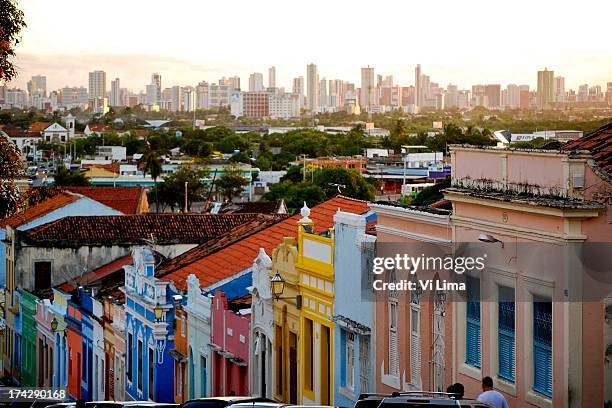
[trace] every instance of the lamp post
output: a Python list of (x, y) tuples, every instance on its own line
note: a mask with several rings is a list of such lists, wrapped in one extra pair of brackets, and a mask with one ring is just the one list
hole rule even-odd
[(302, 295), (297, 295), (294, 297), (282, 297), (286, 281), (282, 277), (277, 271), (274, 276), (270, 280), (272, 292), (275, 301), (282, 300), (289, 300), (296, 299), (296, 308), (301, 310), (302, 304)]
[(163, 315), (164, 311), (162, 307), (158, 302), (154, 308), (154, 314), (156, 322), (161, 322)]
[(54, 317), (51, 322), (51, 328), (52, 332), (57, 332), (58, 326), (58, 320)]

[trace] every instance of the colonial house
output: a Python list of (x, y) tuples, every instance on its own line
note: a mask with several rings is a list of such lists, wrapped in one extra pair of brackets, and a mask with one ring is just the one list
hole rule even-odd
[(114, 128), (112, 126), (103, 124), (87, 124), (84, 130), (84, 132), (85, 136), (89, 137), (93, 135), (100, 136), (101, 136), (106, 133), (115, 132)]
[(274, 381), (274, 351), (273, 347), (274, 337), (274, 317), (272, 296), (270, 280), (271, 276), (272, 260), (266, 253), (264, 249), (260, 248), (258, 255), (253, 263), (252, 270), (253, 283), (250, 292), (252, 297), (251, 304), (250, 344), (251, 348), (249, 355), (249, 382), (251, 386), (251, 395), (274, 399), (273, 385)]
[[(450, 364), (453, 347), (453, 339), (451, 333), (452, 310), (447, 306), (447, 292), (442, 290), (388, 290), (379, 288), (374, 295), (374, 317), (376, 337), (375, 348), (375, 375), (377, 392), (406, 392), (420, 390), (444, 392), (452, 382)], [(398, 254), (420, 254), (425, 253), (438, 256), (452, 253), (450, 218), (450, 211), (429, 207), (407, 207), (388, 204), (371, 204), (372, 211), (376, 213), (377, 257), (392, 257)], [(374, 286), (374, 278), (384, 282), (395, 283), (405, 280), (416, 282), (431, 279), (437, 280), (446, 277), (435, 270), (422, 270), (413, 275), (405, 271), (393, 269), (371, 278), (369, 285)]]
[(361, 393), (375, 392), (374, 344), (373, 295), (372, 285), (368, 285), (375, 249), (376, 236), (371, 231), (367, 231), (368, 224), (373, 225), (376, 214), (362, 215), (338, 211), (334, 216), (334, 313), (333, 320), (335, 324), (333, 336), (334, 354), (334, 406), (353, 406)]
[[(479, 390), (480, 379), (486, 375), (493, 377), (496, 388), (505, 395), (511, 406), (550, 406), (559, 407), (602, 406), (611, 399), (610, 346), (606, 344), (612, 330), (605, 310), (610, 308), (610, 285), (586, 271), (609, 271), (609, 244), (612, 240), (610, 225), (612, 181), (611, 172), (612, 126), (608, 125), (563, 147), (561, 151), (488, 149), (454, 146), (451, 151), (453, 167), (452, 186), (445, 191), (445, 198), (453, 203), (452, 234), (457, 242), (480, 242), (487, 247), (489, 257), (485, 271), (469, 277), (466, 301), (453, 304), (454, 323), (452, 336), (456, 341), (452, 363), (453, 379), (466, 385), (466, 395), (475, 395)], [(577, 258), (574, 248), (588, 256)]]
[(169, 281), (164, 281), (155, 277), (155, 267), (159, 262), (159, 256), (149, 249), (139, 248), (133, 251), (133, 263), (124, 267), (125, 271), (126, 349), (127, 378), (126, 383), (126, 398), (133, 400), (153, 400), (159, 402), (174, 402), (174, 389), (168, 380), (174, 376), (174, 360), (170, 352), (174, 347), (174, 296), (178, 294)]
[(212, 395), (216, 396), (233, 395), (249, 395), (248, 370), (250, 311), (250, 294), (229, 300), (222, 290), (216, 290), (212, 300), (211, 325), (211, 341), (213, 374)]
[(43, 141), (47, 142), (58, 143), (66, 143), (69, 139), (69, 131), (64, 127), (58, 123), (54, 123), (42, 130)]

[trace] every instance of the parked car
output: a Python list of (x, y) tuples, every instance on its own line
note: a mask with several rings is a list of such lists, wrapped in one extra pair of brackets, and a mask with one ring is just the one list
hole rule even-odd
[(295, 408), (292, 405), (283, 403), (269, 402), (258, 402), (255, 401), (246, 403), (243, 402), (231, 405), (231, 408), (281, 408), (288, 407)]
[[(382, 397), (377, 408), (418, 408), (422, 407), (437, 408), (449, 407), (476, 408), (490, 408), (489, 405), (472, 399), (455, 399), (453, 394), (438, 392), (415, 391), (411, 392), (392, 393)], [(368, 407), (374, 407), (381, 394), (362, 394), (355, 405), (363, 408)]]
[(223, 408), (237, 404), (252, 403), (269, 403), (274, 404), (275, 402), (267, 398), (260, 397), (238, 396), (230, 396), (228, 397), (215, 397), (199, 398), (188, 401), (182, 404), (180, 408)]

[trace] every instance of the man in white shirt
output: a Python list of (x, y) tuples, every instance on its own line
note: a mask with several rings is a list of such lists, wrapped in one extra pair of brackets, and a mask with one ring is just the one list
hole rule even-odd
[(487, 404), (494, 408), (510, 408), (504, 396), (499, 392), (493, 389), (493, 381), (491, 377), (487, 376), (482, 379), (482, 385), (483, 393), (479, 394), (478, 401)]

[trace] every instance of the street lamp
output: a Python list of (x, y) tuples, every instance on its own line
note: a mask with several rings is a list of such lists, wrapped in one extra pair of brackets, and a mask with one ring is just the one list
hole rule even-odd
[(156, 321), (156, 322), (160, 322), (162, 319), (163, 313), (164, 311), (162, 307), (158, 302), (154, 308), (154, 314)]
[(51, 322), (51, 328), (52, 332), (56, 332), (58, 328), (58, 320), (54, 317)]
[(299, 294), (294, 297), (281, 297), (284, 291), (284, 287), (286, 282), (278, 272), (270, 279), (272, 293), (276, 301), (281, 300), (290, 300), (294, 299), (296, 302), (296, 308), (301, 310), (302, 304), (302, 295)]
[(284, 280), (278, 272), (276, 272), (276, 273), (270, 280), (272, 288), (272, 292), (277, 300), (281, 298), (280, 297), (284, 291), (285, 280)]

